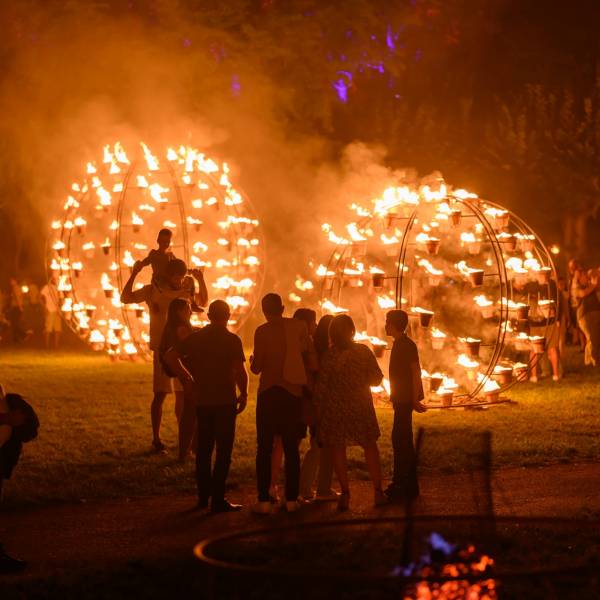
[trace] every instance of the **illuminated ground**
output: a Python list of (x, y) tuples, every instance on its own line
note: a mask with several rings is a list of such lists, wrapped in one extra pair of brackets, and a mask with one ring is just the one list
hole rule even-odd
[[(92, 499), (187, 493), (194, 492), (191, 465), (178, 465), (174, 449), (176, 438), (172, 399), (167, 400), (164, 421), (164, 439), (174, 450), (167, 457), (148, 455), (150, 436), (148, 408), (150, 397), (150, 366), (142, 363), (112, 363), (102, 356), (83, 353), (50, 354), (29, 352), (4, 352), (0, 366), (0, 379), (10, 391), (18, 391), (29, 397), (38, 411), (42, 425), (39, 439), (27, 446), (25, 455), (6, 491), (8, 505), (65, 500)], [(498, 468), (597, 461), (600, 457), (600, 440), (597, 435), (597, 415), (600, 375), (571, 366), (572, 372), (560, 383), (546, 382), (515, 388), (511, 396), (519, 404), (498, 406), (483, 412), (435, 411), (417, 417), (417, 423), (427, 429), (423, 453), (423, 473), (456, 473), (463, 468), (465, 451), (475, 451), (479, 442), (476, 432), (489, 428), (493, 431), (494, 463)], [(253, 483), (255, 442), (254, 423), (254, 403), (252, 397), (248, 409), (240, 418), (230, 481), (233, 487), (247, 487)], [(381, 447), (385, 472), (389, 474), (391, 454), (390, 442), (391, 412), (382, 408), (378, 413), (382, 430)], [(351, 463), (354, 479), (365, 479), (364, 462), (357, 452)], [(580, 355), (574, 355), (571, 362), (577, 364)]]

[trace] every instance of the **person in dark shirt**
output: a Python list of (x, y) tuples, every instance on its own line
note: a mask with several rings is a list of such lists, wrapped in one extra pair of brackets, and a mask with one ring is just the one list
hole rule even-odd
[[(225, 497), (225, 485), (230, 465), (235, 433), (236, 416), (243, 411), (247, 403), (248, 376), (244, 366), (245, 359), (241, 339), (226, 329), (230, 316), (230, 309), (227, 303), (221, 300), (215, 300), (210, 304), (208, 312), (209, 325), (192, 333), (166, 353), (165, 359), (171, 371), (179, 377), (185, 389), (195, 400), (197, 411), (197, 432), (198, 442), (196, 458), (196, 471), (199, 508), (207, 508), (210, 500), (211, 512), (228, 512), (240, 510), (242, 505), (231, 504)], [(216, 445), (216, 456), (211, 474), (212, 454)]]
[(393, 480), (385, 492), (391, 502), (400, 502), (414, 498), (419, 495), (412, 424), (412, 411), (424, 412), (425, 408), (421, 402), (424, 397), (421, 376), (421, 369), (416, 344), (405, 334), (408, 323), (408, 314), (401, 310), (391, 310), (386, 315), (386, 334), (394, 338), (389, 367), (389, 375), (391, 391), (391, 400), (394, 410), (394, 420), (392, 434), (392, 441), (394, 458)]

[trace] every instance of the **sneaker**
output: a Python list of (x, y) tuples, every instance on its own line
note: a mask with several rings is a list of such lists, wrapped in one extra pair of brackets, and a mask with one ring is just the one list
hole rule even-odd
[(267, 501), (260, 501), (251, 507), (252, 513), (256, 514), (265, 515), (271, 514), (272, 508), (271, 502)]
[(531, 377), (530, 375), (529, 381), (532, 383), (537, 383), (538, 381), (538, 377), (534, 375), (532, 375)]
[(315, 500), (317, 502), (329, 502), (336, 501), (340, 498), (340, 493), (333, 490), (329, 490), (329, 492), (323, 493), (317, 493)]
[(159, 441), (153, 441), (152, 444), (152, 448), (153, 452), (159, 454), (163, 454), (163, 455), (168, 453), (168, 451), (166, 447), (162, 442), (163, 441), (157, 440)]
[(553, 374), (552, 379), (554, 382), (558, 382), (560, 380), (560, 376), (558, 375), (554, 375)]
[(292, 513), (297, 511), (300, 509), (300, 505), (301, 506), (297, 500), (293, 500), (295, 501), (286, 501), (285, 506), (285, 508), (288, 513)]
[(230, 503), (227, 499), (223, 499), (223, 500), (217, 503), (213, 503), (211, 506), (211, 513), (218, 513), (237, 512), (242, 510), (243, 506), (239, 504)]
[(10, 556), (5, 552), (2, 546), (0, 546), (0, 574), (14, 574), (22, 572), (27, 566), (27, 563), (24, 561)]

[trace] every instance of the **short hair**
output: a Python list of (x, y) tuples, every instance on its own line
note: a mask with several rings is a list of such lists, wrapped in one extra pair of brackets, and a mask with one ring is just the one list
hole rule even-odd
[(386, 316), (386, 320), (392, 325), (402, 332), (406, 332), (405, 331), (408, 325), (408, 314), (403, 310), (395, 309), (388, 312)]
[(208, 317), (210, 321), (219, 321), (228, 320), (231, 314), (230, 306), (223, 300), (217, 299), (210, 303), (208, 310)]
[(345, 313), (334, 317), (331, 322), (329, 328), (329, 335), (332, 346), (341, 349), (347, 348), (352, 344), (356, 331), (355, 325), (351, 317)]
[(179, 259), (173, 259), (168, 262), (166, 268), (166, 274), (168, 277), (179, 276), (184, 276), (187, 272), (187, 265), (183, 260)]
[(162, 228), (158, 233), (157, 238), (159, 238), (162, 236), (166, 236), (171, 237), (173, 236), (173, 232), (170, 229), (166, 228)]
[(277, 315), (282, 314), (284, 308), (281, 296), (277, 294), (273, 293), (267, 293), (262, 299), (261, 305), (264, 313), (270, 315)]
[(316, 323), (317, 317), (316, 311), (309, 308), (299, 308), (293, 313), (293, 318), (305, 322), (309, 326)]

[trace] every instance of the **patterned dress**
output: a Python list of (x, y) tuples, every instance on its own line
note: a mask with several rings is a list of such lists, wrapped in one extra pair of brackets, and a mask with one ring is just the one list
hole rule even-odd
[(342, 350), (332, 348), (323, 356), (315, 391), (315, 401), (319, 409), (318, 429), (319, 443), (325, 447), (337, 445), (341, 446), (368, 445), (376, 441), (381, 436), (373, 404), (370, 386), (380, 384), (383, 376), (373, 352), (365, 345), (354, 343), (349, 348)]

